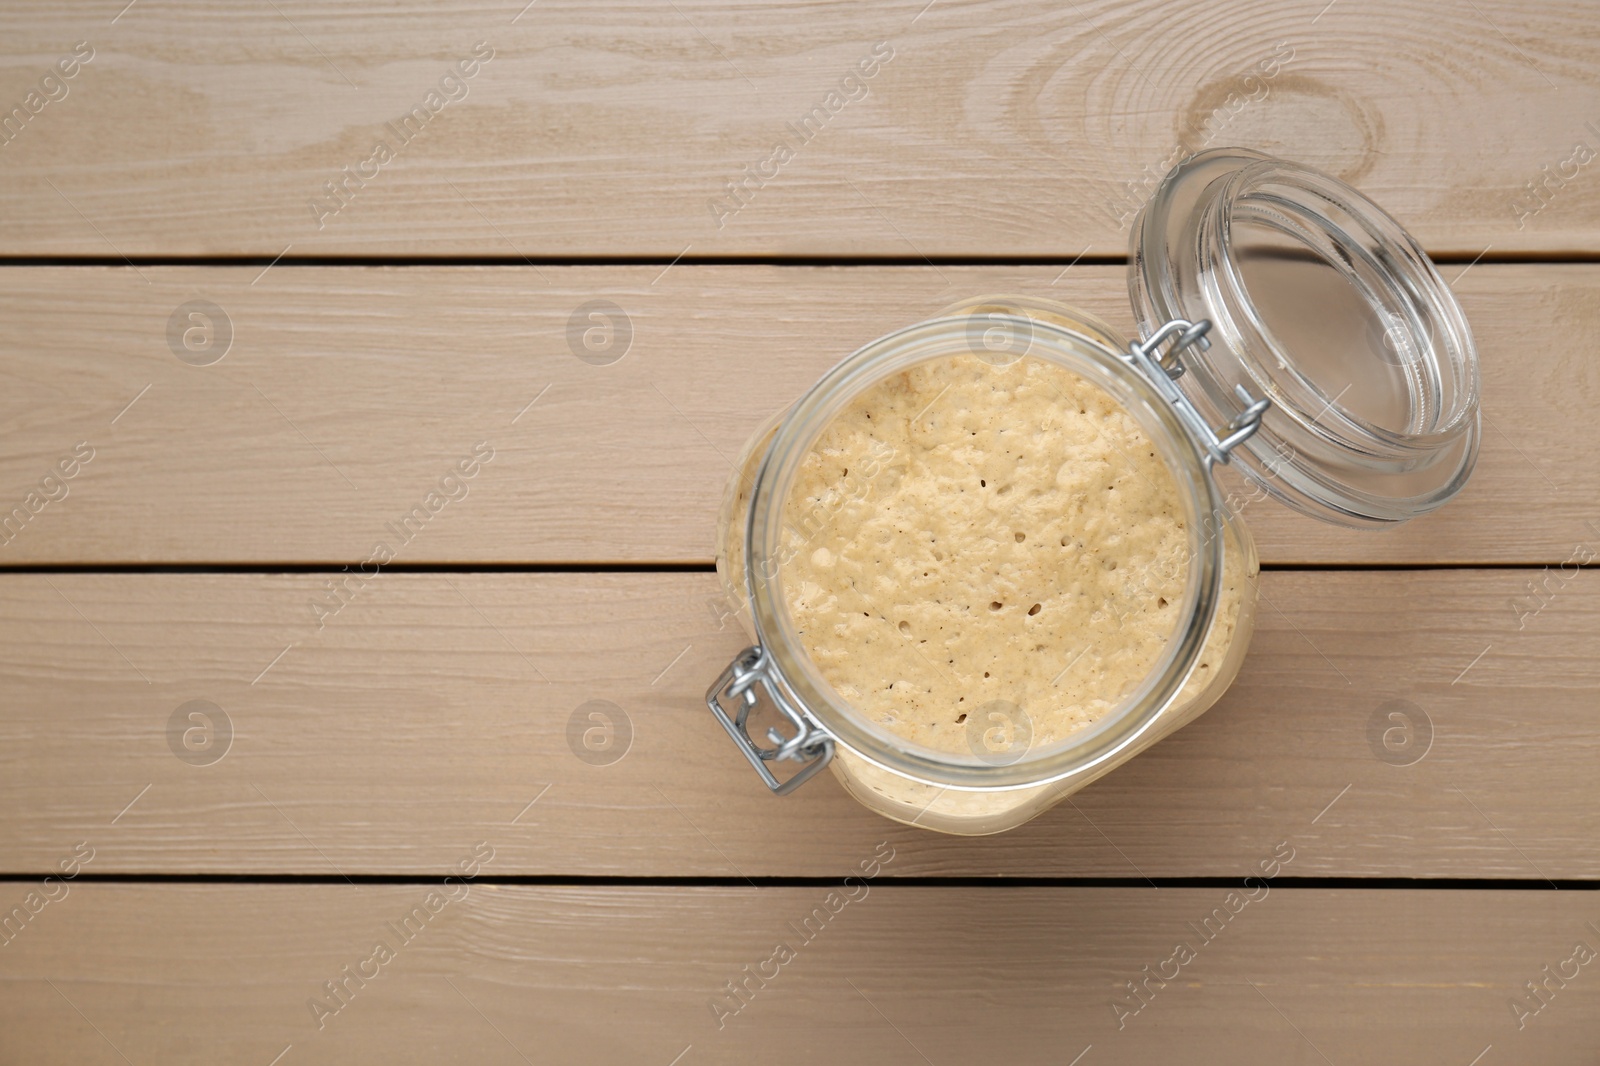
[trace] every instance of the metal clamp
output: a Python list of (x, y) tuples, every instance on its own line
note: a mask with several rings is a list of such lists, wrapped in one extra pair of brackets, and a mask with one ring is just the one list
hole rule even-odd
[[(773, 793), (785, 796), (818, 772), (831, 760), (835, 749), (835, 739), (790, 703), (769, 677), (772, 661), (763, 647), (757, 645), (742, 650), (707, 691), (707, 705)], [(768, 728), (767, 737), (774, 747), (763, 747), (751, 737), (747, 729), (749, 713), (760, 703), (754, 687), (759, 683), (766, 692), (771, 703), (795, 728), (795, 734), (786, 738), (775, 728)], [(803, 764), (787, 781), (780, 781), (765, 764), (773, 760), (790, 760)], [(722, 704), (723, 699), (738, 700), (737, 715), (731, 718)]]
[[(1178, 354), (1192, 345), (1203, 351), (1210, 346), (1205, 334), (1211, 329), (1211, 321), (1203, 319), (1194, 323), (1174, 318), (1160, 327), (1144, 343), (1132, 343), (1123, 357), (1143, 374), (1171, 404), (1196, 440), (1205, 450), (1204, 461), (1208, 469), (1218, 463), (1228, 464), (1232, 450), (1252, 436), (1259, 428), (1262, 416), (1271, 406), (1271, 399), (1255, 399), (1243, 385), (1236, 385), (1234, 392), (1245, 408), (1218, 432), (1208, 425), (1175, 382), (1185, 371)], [(1161, 346), (1170, 340), (1172, 344), (1163, 351)]]

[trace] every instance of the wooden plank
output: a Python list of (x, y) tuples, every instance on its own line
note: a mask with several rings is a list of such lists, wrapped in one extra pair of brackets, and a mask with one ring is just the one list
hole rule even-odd
[[(325, 592), (323, 575), (9, 575), (0, 587), (0, 827), (0, 872), (48, 872), (78, 839), (93, 841), (102, 873), (444, 874), (464, 841), (493, 837), (500, 874), (562, 875), (830, 876), (885, 837), (901, 849), (894, 875), (1241, 876), (1279, 839), (1298, 842), (1297, 876), (1600, 878), (1600, 826), (1594, 693), (1600, 689), (1600, 576), (1554, 574), (1533, 613), (1527, 572), (1268, 572), (1253, 650), (1235, 687), (1210, 714), (1024, 828), (988, 839), (957, 839), (894, 825), (858, 806), (827, 776), (780, 800), (769, 795), (703, 706), (703, 691), (745, 639), (734, 621), (718, 628), (716, 578), (705, 574), (379, 574), (318, 630), (311, 604)], [(193, 700), (211, 701), (231, 725), (231, 746), (217, 762), (179, 756)], [(619, 760), (580, 758), (591, 701), (607, 701)]]
[[(23, 108), (0, 152), (0, 253), (62, 255), (327, 254), (552, 256), (722, 254), (1071, 256), (1122, 251), (1130, 214), (1169, 165), (1189, 149), (1245, 143), (1355, 181), (1437, 250), (1461, 254), (1600, 250), (1600, 206), (1577, 144), (1596, 149), (1600, 45), (1582, 0), (1484, 0), (1443, 11), (1421, 0), (1318, 10), (1298, 0), (1207, 1), (1176, 12), (1157, 0), (1091, 0), (1066, 7), (1019, 0), (877, 7), (818, 2), (767, 7), (692, 0), (672, 5), (447, 2), (393, 4), (380, 22), (302, 0), (264, 5), (143, 0), (131, 9), (26, 0), (8, 5), (1, 24), (0, 104)], [(83, 40), (94, 55), (66, 81), (40, 83)], [(426, 106), (415, 133), (396, 132), (402, 117)], [(873, 77), (845, 83), (877, 49)], [(728, 183), (748, 189), (735, 212)], [(445, 83), (460, 62), (475, 73)], [(1541, 199), (1527, 186), (1549, 180)]]
[[(396, 550), (401, 562), (710, 561), (717, 508), (732, 459), (756, 426), (799, 396), (828, 367), (862, 343), (982, 291), (1050, 294), (1125, 322), (1129, 317), (1121, 269), (672, 267), (329, 269), (271, 268), (9, 269), (0, 308), (8, 327), (0, 351), (0, 514), (18, 506), (80, 441), (94, 449), (93, 461), (0, 550), (0, 565), (49, 562), (359, 562), (482, 441), (495, 456), (423, 533)], [(1573, 340), (1600, 331), (1600, 266), (1477, 265), (1457, 283), (1482, 348), (1485, 427), (1481, 463), (1465, 494), (1442, 511), (1391, 533), (1340, 530), (1261, 502), (1246, 512), (1267, 562), (1562, 563), (1597, 533), (1600, 469), (1580, 457), (1600, 451), (1600, 428), (1589, 415), (1600, 399), (1600, 371)], [(617, 306), (608, 366), (579, 359), (591, 321), (578, 311), (600, 299)], [(211, 301), (214, 324), (188, 318), (195, 300)]]
[[(650, 1063), (870, 1061), (890, 1062), (1127, 1063), (1265, 1064), (1339, 1062), (1581, 1062), (1600, 1037), (1600, 984), (1592, 970), (1597, 941), (1593, 895), (1567, 892), (1326, 891), (1251, 885), (1252, 901), (1223, 889), (923, 889), (855, 881), (830, 915), (827, 888), (564, 888), (456, 884), (406, 943), (392, 928), (437, 890), (418, 885), (73, 885), (0, 952), (0, 1055), (17, 1063), (187, 1062), (383, 1063), (392, 1061)], [(1510, 1007), (1548, 968), (1555, 976), (1540, 1012), (1519, 1017)], [(1112, 1002), (1139, 1003), (1123, 984), (1146, 976), (1157, 973), (1140, 1011), (1119, 1017)], [(749, 981), (744, 1001), (725, 999), (727, 982)], [(323, 989), (351, 972), (342, 1003)], [(1, 884), (8, 905), (29, 886)], [(388, 961), (371, 962), (380, 939), (392, 948)], [(808, 940), (795, 931), (820, 907)]]

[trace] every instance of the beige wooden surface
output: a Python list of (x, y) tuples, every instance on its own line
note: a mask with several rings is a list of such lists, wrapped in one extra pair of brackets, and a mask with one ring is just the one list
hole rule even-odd
[[(1546, 165), (1559, 172), (1600, 112), (1600, 40), (1585, 0), (1361, 3), (1261, 0), (1176, 5), (1118, 0), (1046, 5), (1025, 2), (737, 5), (691, 0), (664, 4), (407, 1), (382, 16), (297, 0), (258, 5), (141, 0), (119, 16), (120, 3), (21, 1), (0, 14), (0, 100), (14, 105), (81, 39), (95, 55), (0, 153), (0, 252), (48, 255), (366, 255), (692, 255), (1053, 256), (1123, 252), (1130, 212), (1184, 150), (1247, 143), (1357, 182), (1441, 253), (1593, 252), (1600, 240), (1600, 202), (1579, 177), (1526, 220), (1513, 206)], [(494, 54), (407, 143), (389, 131), (481, 42)], [(805, 142), (786, 130), (828, 99), (881, 41), (894, 55)], [(795, 155), (719, 228), (710, 203), (751, 168), (762, 169), (787, 134)], [(337, 215), (313, 210), (347, 166), (358, 175)], [(394, 158), (369, 165), (381, 140)]]
[[(19, 2), (0, 10), (0, 519), (0, 837), (0, 1063), (808, 1062), (1592, 1064), (1600, 1038), (1599, 979), (1574, 951), (1600, 948), (1600, 596), (1584, 561), (1600, 546), (1595, 337), (1600, 318), (1600, 132), (1600, 24), (1585, 0), (1337, 1), (827, 4), (313, 3)], [(1234, 142), (1315, 165), (1359, 185), (1443, 260), (1481, 346), (1485, 427), (1479, 470), (1450, 508), (1387, 535), (1332, 530), (1260, 503), (1245, 511), (1268, 566), (1257, 638), (1238, 684), (1209, 715), (1028, 826), (991, 839), (943, 838), (877, 819), (824, 778), (781, 800), (767, 795), (703, 707), (704, 687), (744, 640), (707, 571), (720, 488), (748, 432), (862, 342), (986, 290), (1054, 295), (1129, 326), (1122, 260), (1133, 210), (1182, 151)], [(319, 1030), (307, 1005), (482, 842), (495, 850), (479, 881)], [(882, 844), (894, 851), (871, 885), (720, 1031), (709, 1002), (758, 963)], [(1112, 1004), (1283, 846), (1294, 860), (1120, 1030)], [(479, 444), (494, 457), (321, 627), (314, 605)], [(629, 741), (616, 761), (581, 759), (568, 732), (598, 702)], [(752, 194), (729, 193), (817, 105), (823, 127)], [(186, 752), (184, 707), (201, 699), (232, 734), (220, 760)], [(581, 343), (593, 300), (621, 310), (598, 356)], [(391, 127), (435, 89), (451, 96), (404, 145)], [(828, 103), (877, 46), (875, 73)], [(78, 880), (41, 882), (87, 852)]]
[[(747, 638), (731, 618), (718, 629), (719, 587), (711, 574), (387, 574), (374, 580), (319, 631), (310, 604), (325, 584), (322, 575), (35, 575), (7, 577), (0, 635), (10, 712), (0, 724), (0, 809), (28, 813), (0, 823), (0, 849), (15, 870), (47, 869), (78, 838), (115, 839), (95, 869), (126, 873), (444, 874), (464, 836), (496, 832), (499, 874), (582, 876), (827, 876), (869, 842), (888, 835), (903, 851), (891, 875), (1245, 876), (1262, 841), (1291, 834), (1308, 844), (1297, 875), (1600, 879), (1600, 816), (1594, 804), (1600, 617), (1594, 574), (1582, 572), (1533, 617), (1519, 617), (1528, 571), (1266, 573), (1258, 634), (1238, 683), (1209, 715), (1025, 828), (989, 839), (956, 839), (895, 826), (859, 807), (826, 777), (781, 800), (769, 795), (703, 706), (704, 688)], [(233, 746), (214, 765), (191, 766), (175, 758), (167, 722), (192, 699), (213, 701), (231, 720)], [(582, 762), (568, 742), (568, 719), (590, 700), (610, 701), (625, 754), (605, 766)], [(1413, 765), (1386, 763), (1368, 735), (1371, 720), (1397, 699), (1417, 708), (1418, 739), (1391, 738)]]
[[(807, 942), (794, 930), (827, 901), (827, 888), (549, 888), (460, 885), (408, 944), (388, 928), (427, 900), (426, 886), (75, 885), (0, 953), (0, 1057), (30, 1063), (143, 1062), (347, 1063), (353, 1061), (727, 1063), (759, 1061), (1088, 1063), (1223, 1062), (1236, 1064), (1589, 1062), (1600, 1033), (1600, 991), (1588, 965), (1518, 1030), (1512, 991), (1599, 940), (1592, 894), (1486, 891), (1307, 891), (1252, 884), (1253, 902), (1228, 903), (1226, 889), (915, 888), (861, 881)], [(1132, 1000), (1123, 983), (1160, 970), (1182, 942), (1194, 957), (1119, 1028), (1112, 999)], [(310, 999), (338, 1006), (323, 987), (373, 956), (379, 938), (394, 946), (393, 957), (334, 1014), (313, 1014)], [(780, 943), (794, 955), (729, 1018), (710, 1006), (727, 985), (772, 960)], [(461, 838), (458, 853), (498, 838)], [(1209, 918), (1212, 940), (1196, 933)]]
[[(7, 509), (81, 440), (96, 451), (63, 500), (50, 504), (0, 551), (0, 562), (360, 562), (478, 441), (495, 455), (456, 501), (399, 550), (397, 562), (709, 562), (721, 489), (749, 433), (856, 346), (973, 295), (1001, 290), (1046, 294), (1089, 308), (1132, 330), (1123, 268), (823, 268), (658, 265), (569, 268), (270, 268), (14, 269), (0, 303), (5, 319), (0, 484)], [(1577, 545), (1600, 539), (1600, 468), (1586, 458), (1600, 452), (1600, 366), (1579, 339), (1600, 334), (1600, 266), (1483, 265), (1445, 269), (1458, 285), (1482, 350), (1484, 434), (1481, 463), (1464, 495), (1445, 510), (1389, 533), (1351, 532), (1297, 516), (1269, 501), (1245, 512), (1267, 562), (1565, 563)], [(167, 331), (174, 310), (197, 298), (213, 301), (231, 323), (232, 345), (217, 363), (197, 368), (174, 358)], [(627, 318), (610, 337), (616, 362), (595, 366), (576, 357), (568, 319), (591, 300), (611, 300)]]

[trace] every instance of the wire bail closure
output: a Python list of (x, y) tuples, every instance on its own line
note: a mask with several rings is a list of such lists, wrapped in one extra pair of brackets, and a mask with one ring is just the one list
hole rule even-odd
[(1203, 460), (1208, 471), (1217, 464), (1228, 464), (1233, 449), (1247, 440), (1259, 429), (1262, 416), (1272, 405), (1271, 399), (1253, 397), (1243, 385), (1236, 385), (1233, 392), (1245, 407), (1218, 432), (1208, 425), (1175, 382), (1186, 370), (1179, 357), (1183, 350), (1193, 346), (1205, 351), (1211, 345), (1206, 335), (1213, 324), (1205, 318), (1193, 323), (1183, 319), (1172, 319), (1163, 324), (1146, 341), (1132, 343), (1122, 357), (1144, 375), (1171, 404), (1205, 454)]
[[(834, 757), (835, 739), (792, 704), (769, 676), (775, 664), (762, 645), (754, 645), (740, 652), (707, 691), (707, 706), (775, 795), (786, 795), (818, 772)], [(796, 729), (793, 735), (785, 737), (775, 728), (768, 728), (767, 738), (773, 746), (765, 747), (754, 740), (748, 730), (748, 717), (760, 702), (755, 690), (758, 683), (766, 691), (769, 701)], [(788, 760), (801, 763), (801, 768), (787, 780), (781, 782), (765, 763), (776, 760)], [(725, 699), (738, 702), (737, 714), (731, 718), (721, 702)]]

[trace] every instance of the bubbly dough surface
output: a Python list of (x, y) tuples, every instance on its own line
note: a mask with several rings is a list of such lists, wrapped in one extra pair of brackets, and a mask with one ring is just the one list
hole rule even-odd
[[(1035, 749), (1062, 739), (1106, 715), (1151, 672), (1177, 627), (1188, 570), (1185, 518), (1173, 477), (1140, 425), (1105, 392), (1062, 366), (1028, 356), (1000, 366), (970, 354), (920, 364), (863, 392), (829, 425), (802, 463), (785, 505), (783, 592), (803, 645), (825, 678), (859, 713), (909, 741), (955, 754)], [(1215, 626), (1190, 685), (1201, 681), (1225, 651), (1229, 627)], [(1237, 612), (1239, 591), (1230, 573), (1220, 616), (1230, 621)]]

